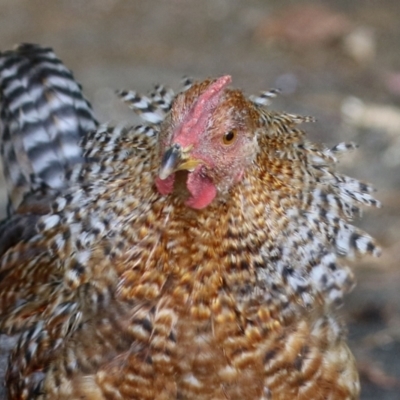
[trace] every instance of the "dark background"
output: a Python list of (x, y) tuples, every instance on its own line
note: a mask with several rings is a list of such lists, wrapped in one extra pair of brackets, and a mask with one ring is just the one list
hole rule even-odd
[[(369, 210), (359, 224), (378, 239), (384, 250), (380, 259), (355, 260), (354, 266), (359, 282), (342, 311), (349, 325), (349, 340), (358, 361), (362, 379), (362, 399), (400, 400), (400, 118), (400, 0), (337, 0), (333, 1), (241, 0), (0, 0), (0, 50), (5, 50), (20, 42), (34, 42), (53, 47), (57, 54), (74, 72), (101, 121), (128, 121), (132, 119), (131, 113), (114, 97), (114, 90), (122, 88), (146, 91), (154, 84), (163, 83), (178, 88), (182, 76), (205, 77), (231, 73), (234, 85), (252, 93), (275, 87), (282, 88), (282, 95), (273, 102), (273, 108), (317, 117), (318, 123), (306, 126), (312, 139), (332, 145), (342, 141), (356, 141), (360, 146), (359, 150), (341, 161), (342, 170), (358, 178), (372, 182), (378, 188), (377, 197), (384, 204), (381, 210)], [(12, 340), (4, 337), (0, 341), (0, 369), (4, 367), (6, 350)], [(0, 215), (4, 215), (5, 190), (1, 184)]]

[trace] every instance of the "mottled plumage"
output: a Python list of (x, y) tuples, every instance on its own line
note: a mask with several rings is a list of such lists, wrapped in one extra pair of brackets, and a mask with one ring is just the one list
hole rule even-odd
[(356, 399), (360, 388), (354, 360), (346, 344), (344, 329), (334, 309), (353, 285), (353, 274), (344, 262), (355, 255), (380, 253), (370, 237), (349, 223), (363, 205), (378, 205), (371, 195), (370, 186), (336, 172), (336, 157), (354, 146), (342, 144), (330, 149), (308, 142), (298, 125), (310, 119), (267, 110), (259, 101), (248, 99), (241, 91), (228, 88), (230, 77), (191, 83), (178, 95), (162, 90), (159, 108), (154, 96), (141, 97), (135, 93), (120, 93), (144, 118), (145, 124), (137, 128), (103, 126), (83, 138), (82, 146), (87, 164), (72, 171), (73, 185), (52, 203), (52, 212), (39, 220), (36, 235), (15, 245), (1, 259), (0, 303), (2, 332), (23, 332), (11, 357), (6, 381), (11, 399), (41, 399)]

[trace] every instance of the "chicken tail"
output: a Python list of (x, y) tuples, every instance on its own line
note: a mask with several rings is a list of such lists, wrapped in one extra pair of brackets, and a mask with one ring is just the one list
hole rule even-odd
[(22, 44), (14, 49), (0, 53), (0, 117), (1, 151), (3, 162), (3, 170), (6, 182), (9, 200), (8, 208), (9, 214), (13, 214), (17, 208), (34, 194), (35, 199), (52, 197), (68, 185), (67, 174), (71, 167), (82, 161), (82, 151), (79, 141), (88, 131), (96, 129), (97, 123), (90, 104), (83, 96), (80, 85), (76, 82), (72, 74), (56, 56), (52, 50), (35, 44)]

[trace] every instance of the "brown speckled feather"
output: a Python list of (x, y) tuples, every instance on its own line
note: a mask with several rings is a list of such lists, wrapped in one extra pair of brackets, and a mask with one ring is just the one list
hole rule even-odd
[[(379, 205), (371, 196), (371, 187), (336, 172), (336, 155), (353, 147), (341, 144), (331, 149), (309, 143), (297, 125), (309, 119), (267, 110), (237, 90), (226, 88), (227, 77), (195, 83), (175, 97), (170, 97), (172, 108), (163, 106), (164, 119), (151, 121), (152, 137), (144, 135), (142, 127), (135, 129), (103, 126), (84, 139), (83, 146), (88, 165), (76, 171), (76, 185), (55, 200), (50, 214), (41, 218), (37, 224), (38, 234), (10, 249), (1, 259), (0, 280), (1, 330), (7, 332), (22, 331), (22, 336), (10, 359), (7, 381), (10, 399), (325, 399), (357, 399), (359, 390), (358, 376), (353, 358), (345, 342), (344, 328), (336, 314), (336, 306), (353, 285), (353, 274), (345, 263), (347, 258), (366, 253), (377, 255), (379, 251), (370, 237), (349, 223), (363, 205)], [(172, 143), (185, 143), (178, 134), (190, 125), (194, 143), (182, 150), (205, 160), (200, 167), (190, 158), (183, 167), (172, 171), (173, 187), (160, 171), (169, 167), (170, 159), (164, 154)], [(224, 143), (234, 138), (238, 143), (226, 148), (218, 142), (221, 132)], [(192, 178), (206, 194), (204, 198), (190, 186)], [(214, 157), (209, 157), (208, 147), (221, 149)], [(199, 139), (193, 132), (205, 126)], [(142, 114), (143, 104), (136, 108)]]

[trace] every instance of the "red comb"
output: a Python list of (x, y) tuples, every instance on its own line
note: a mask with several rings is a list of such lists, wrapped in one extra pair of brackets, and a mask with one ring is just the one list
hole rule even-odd
[(184, 147), (197, 142), (201, 132), (204, 132), (206, 125), (208, 119), (211, 111), (216, 108), (224, 88), (231, 82), (231, 76), (227, 75), (219, 78), (209, 85), (209, 87), (200, 95), (183, 121), (175, 136), (176, 142), (181, 144)]

